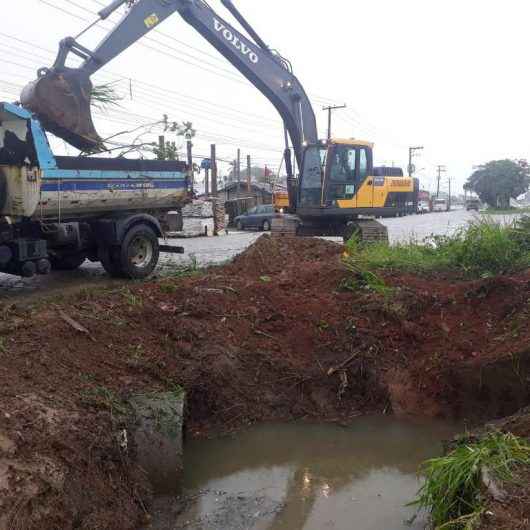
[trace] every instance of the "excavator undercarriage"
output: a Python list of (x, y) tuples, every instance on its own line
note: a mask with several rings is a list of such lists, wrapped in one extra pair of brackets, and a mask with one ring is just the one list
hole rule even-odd
[(316, 236), (327, 237), (342, 237), (345, 242), (356, 235), (363, 243), (374, 243), (381, 242), (388, 243), (388, 228), (374, 219), (358, 219), (350, 221), (346, 224), (338, 224), (325, 226), (306, 223), (296, 216), (287, 215), (282, 217), (277, 218), (272, 220), (272, 234), (276, 236), (285, 237), (312, 237)]

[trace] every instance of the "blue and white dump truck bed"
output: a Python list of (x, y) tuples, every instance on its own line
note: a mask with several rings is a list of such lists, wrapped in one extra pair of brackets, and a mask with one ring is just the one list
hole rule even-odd
[(101, 261), (107, 272), (115, 276), (142, 278), (148, 276), (156, 266), (160, 249), (157, 239), (163, 235), (160, 221), (168, 211), (179, 210), (190, 198), (187, 164), (177, 161), (135, 160), (120, 158), (69, 157), (54, 155), (39, 121), (23, 108), (9, 103), (0, 103), (0, 271), (28, 277), (37, 274), (47, 274), (51, 268), (74, 269), (86, 260)]

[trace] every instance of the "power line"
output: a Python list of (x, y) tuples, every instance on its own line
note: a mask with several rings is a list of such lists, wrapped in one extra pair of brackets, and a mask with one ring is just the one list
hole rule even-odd
[[(252, 113), (238, 109), (219, 103), (181, 93), (173, 89), (165, 88), (122, 74), (116, 73), (109, 71), (98, 72), (98, 76), (102, 75), (111, 78), (112, 82), (119, 81), (132, 82), (139, 84), (148, 88), (150, 92), (155, 91), (159, 92), (167, 96), (168, 93), (176, 97), (188, 100), (196, 101), (202, 104), (208, 105), (216, 107), (216, 111), (220, 108), (225, 109), (231, 112), (251, 117), (264, 122), (266, 121), (271, 123), (281, 125), (281, 119), (275, 119)], [(54, 52), (50, 50), (31, 42), (22, 40), (7, 34), (0, 32), (1, 36), (12, 39), (29, 46), (33, 49), (37, 48), (53, 56)], [(24, 68), (29, 68), (25, 65), (20, 65)], [(24, 59), (28, 60), (30, 59), (24, 56)]]

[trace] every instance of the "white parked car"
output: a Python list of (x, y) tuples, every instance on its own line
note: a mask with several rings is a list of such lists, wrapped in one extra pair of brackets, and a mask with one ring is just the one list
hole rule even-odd
[(430, 206), (429, 201), (422, 200), (418, 202), (418, 205), (417, 207), (419, 215), (420, 214), (429, 213), (430, 211)]
[(438, 212), (443, 212), (448, 211), (448, 204), (446, 199), (435, 199), (433, 202), (433, 211)]

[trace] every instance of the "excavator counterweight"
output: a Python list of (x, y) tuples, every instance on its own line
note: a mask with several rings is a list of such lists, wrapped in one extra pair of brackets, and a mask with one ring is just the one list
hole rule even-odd
[(39, 72), (39, 78), (25, 87), (21, 94), (21, 102), (23, 106), (38, 116), (45, 129), (62, 138), (75, 147), (86, 152), (96, 152), (104, 149), (103, 142), (94, 127), (91, 114), (91, 96), (93, 85), (88, 75), (81, 70), (64, 68), (58, 71), (45, 69)]

